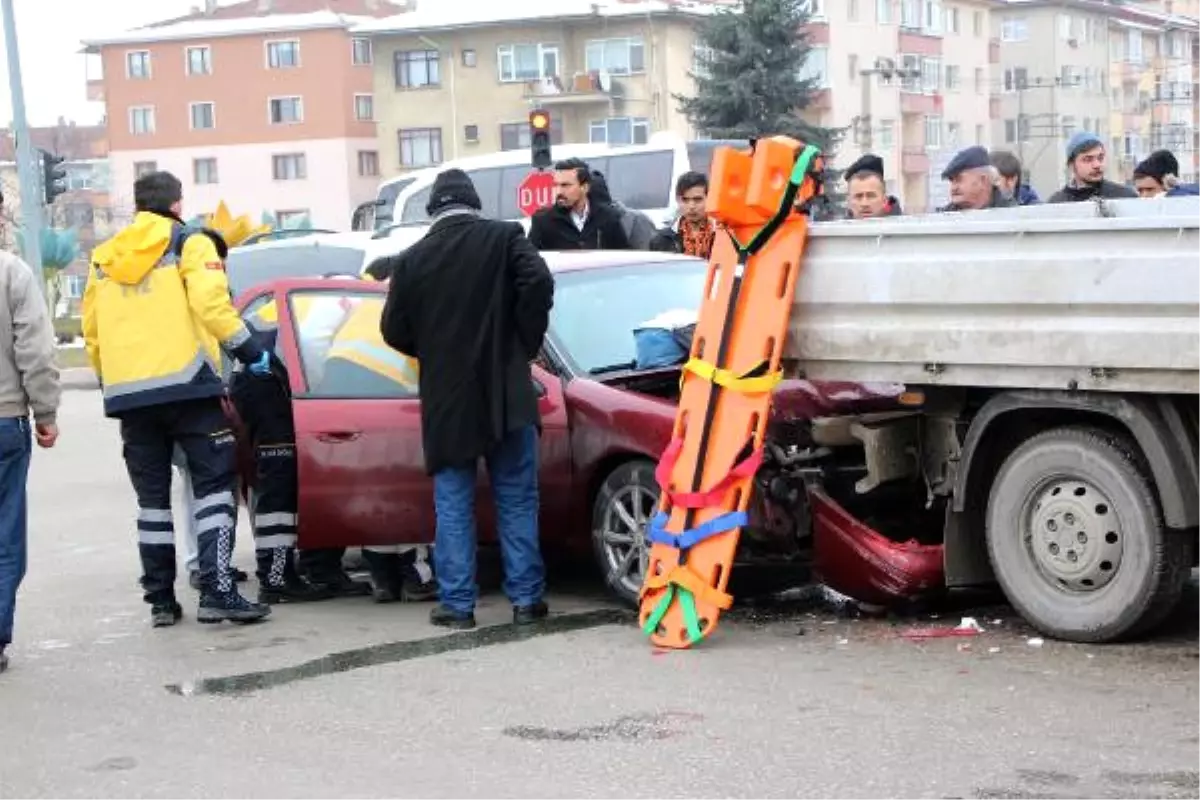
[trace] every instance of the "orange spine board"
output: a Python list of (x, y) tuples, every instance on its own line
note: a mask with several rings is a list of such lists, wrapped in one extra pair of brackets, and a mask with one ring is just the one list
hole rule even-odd
[[(807, 233), (808, 218), (793, 211), (763, 247), (740, 266), (738, 251), (728, 234), (719, 235), (714, 245), (690, 356), (739, 376), (766, 362), (770, 372), (778, 371)], [(704, 491), (726, 477), (751, 439), (754, 447), (761, 447), (770, 413), (771, 393), (750, 394), (722, 387), (686, 370), (673, 435), (684, 443), (662, 496), (661, 509), (669, 514), (666, 531), (676, 535), (732, 511), (748, 509), (754, 478), (743, 478), (730, 485), (720, 506), (698, 509), (670, 508), (670, 492)], [(758, 140), (754, 154), (721, 147), (715, 154), (707, 212), (745, 244), (779, 209), (801, 144), (785, 137)], [(741, 530), (736, 528), (698, 542), (686, 552), (686, 567), (698, 582), (725, 593)], [(667, 590), (661, 582), (681, 565), (681, 550), (661, 543), (652, 544), (639, 616), (644, 626)], [(656, 646), (679, 649), (692, 646), (680, 604), (675, 599), (650, 638)], [(710, 595), (694, 594), (701, 635), (707, 637), (717, 626), (721, 608)], [(807, 179), (797, 199), (808, 200), (814, 188)], [(717, 393), (709, 415), (710, 395)], [(700, 463), (700, 481), (694, 481)]]

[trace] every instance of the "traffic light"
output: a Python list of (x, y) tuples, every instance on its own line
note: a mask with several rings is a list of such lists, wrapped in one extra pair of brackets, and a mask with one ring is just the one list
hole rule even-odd
[(529, 116), (532, 166), (540, 170), (549, 168), (553, 162), (551, 151), (551, 120), (548, 112), (539, 109), (531, 112)]
[(62, 165), (65, 159), (61, 156), (54, 155), (44, 150), (39, 150), (41, 158), (42, 178), (44, 193), (44, 200), (47, 205), (53, 204), (58, 196), (67, 191), (66, 167)]

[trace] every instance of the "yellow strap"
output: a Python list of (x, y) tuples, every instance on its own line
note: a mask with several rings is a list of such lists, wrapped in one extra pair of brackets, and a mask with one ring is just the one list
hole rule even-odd
[(666, 588), (670, 583), (688, 590), (697, 598), (723, 610), (731, 608), (733, 601), (732, 596), (718, 590), (711, 586), (686, 565), (675, 566), (671, 572), (665, 575), (653, 575), (647, 576), (642, 593), (643, 597), (648, 591)]
[(745, 375), (735, 375), (727, 369), (721, 369), (697, 358), (692, 358), (682, 367), (688, 371), (720, 386), (744, 394), (760, 394), (771, 391), (783, 378), (783, 372), (773, 372), (748, 379)]

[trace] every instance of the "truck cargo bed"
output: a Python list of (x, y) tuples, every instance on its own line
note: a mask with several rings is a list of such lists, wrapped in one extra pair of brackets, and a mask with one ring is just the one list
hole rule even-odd
[(1196, 393), (1200, 387), (1200, 197), (1082, 203), (830, 223), (814, 225), (798, 283), (784, 360), (788, 376), (822, 380), (995, 387), (1177, 393)]

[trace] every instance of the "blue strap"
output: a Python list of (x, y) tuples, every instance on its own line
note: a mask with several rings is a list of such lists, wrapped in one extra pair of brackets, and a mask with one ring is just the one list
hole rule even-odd
[(718, 516), (692, 529), (676, 534), (666, 531), (665, 526), (669, 519), (669, 514), (659, 511), (649, 523), (647, 537), (650, 542), (662, 544), (682, 550), (686, 550), (707, 539), (734, 529), (748, 525), (749, 513), (742, 511), (729, 512)]

